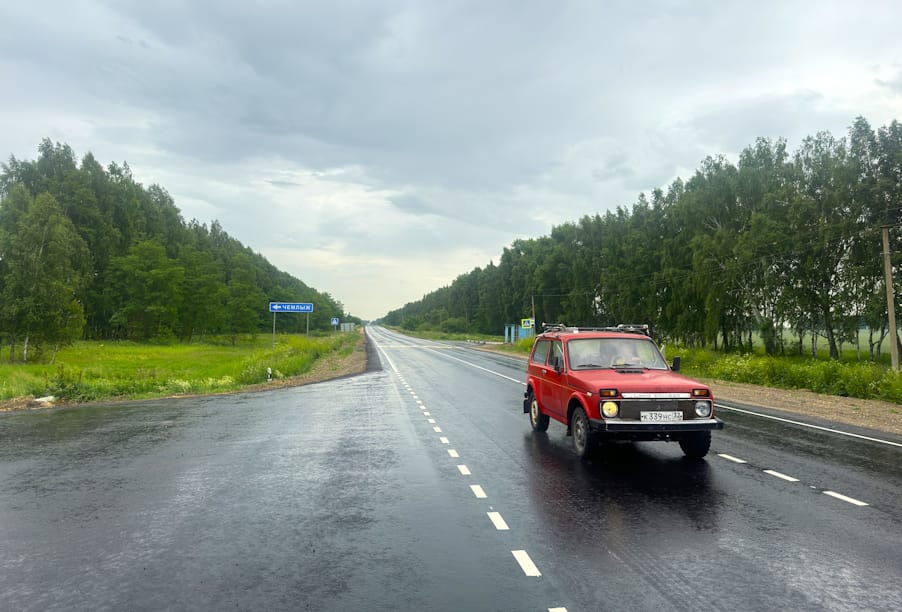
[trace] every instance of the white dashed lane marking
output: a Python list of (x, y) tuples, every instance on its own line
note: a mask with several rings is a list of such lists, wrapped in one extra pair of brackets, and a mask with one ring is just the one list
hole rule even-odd
[(719, 454), (718, 456), (728, 460), (739, 464), (744, 464), (748, 462), (744, 460), (727, 454)]
[[(528, 577), (538, 577), (542, 575), (528, 553), (524, 550), (512, 550), (511, 552), (524, 574)], [(487, 516), (497, 531), (507, 531), (511, 529), (498, 511), (488, 511)], [(423, 417), (432, 417), (416, 394), (404, 379), (398, 376), (405, 388), (416, 401), (417, 405), (423, 412)], [(470, 485), (471, 490), (477, 499), (487, 499), (487, 495), (481, 485)], [(457, 464), (457, 468), (461, 475), (466, 476), (473, 475), (466, 464)], [(566, 607), (549, 607), (547, 612), (567, 612)], [(475, 366), (481, 369), (522, 384), (522, 382), (481, 367)], [(459, 454), (454, 448), (446, 450), (451, 458), (459, 458)], [(397, 368), (380, 346), (381, 352), (385, 355), (390, 365), (397, 375)], [(449, 444), (449, 438), (440, 435), (439, 440), (442, 444)], [(443, 432), (439, 426), (432, 427), (437, 434)], [(434, 418), (428, 418), (428, 422), (432, 424), (436, 422)], [(456, 361), (462, 361), (453, 357)]]
[[(829, 490), (824, 490), (823, 493), (824, 494), (860, 507), (869, 506), (869, 503)], [(763, 471), (763, 472), (789, 482), (800, 482), (800, 480), (794, 477), (769, 469)], [(721, 453), (717, 455), (734, 463), (741, 464), (747, 464), (747, 461), (731, 455)], [(816, 490), (819, 488), (812, 485), (808, 485), (812, 489)]]
[(774, 470), (767, 469), (769, 470), (764, 470), (764, 474), (765, 473), (790, 482), (799, 482), (799, 479), (793, 477), (788, 475), (783, 474)]
[(497, 530), (509, 530), (509, 527), (499, 512), (486, 512), (489, 518)]
[(824, 494), (835, 498), (852, 504), (858, 506), (867, 506), (870, 504), (832, 491), (823, 491)]
[(528, 554), (525, 550), (514, 550), (516, 551), (511, 551), (514, 557), (517, 561), (526, 576), (535, 577), (541, 576), (541, 573), (533, 562)]

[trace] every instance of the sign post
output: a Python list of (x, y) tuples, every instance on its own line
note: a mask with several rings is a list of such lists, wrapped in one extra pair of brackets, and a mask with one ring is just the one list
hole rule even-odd
[(269, 309), (273, 314), (273, 348), (275, 343), (276, 315), (279, 312), (301, 312), (307, 314), (307, 334), (309, 337), (309, 315), (313, 310), (313, 303), (297, 303), (275, 302), (269, 302)]

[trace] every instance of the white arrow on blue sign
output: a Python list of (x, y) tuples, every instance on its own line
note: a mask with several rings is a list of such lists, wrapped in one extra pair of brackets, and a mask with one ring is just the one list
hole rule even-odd
[(313, 311), (313, 303), (295, 303), (273, 302), (269, 302), (269, 308), (270, 312), (302, 312), (309, 313)]

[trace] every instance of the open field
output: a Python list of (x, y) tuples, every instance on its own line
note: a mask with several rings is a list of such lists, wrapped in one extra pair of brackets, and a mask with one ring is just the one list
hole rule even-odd
[(362, 330), (355, 333), (307, 337), (300, 335), (279, 335), (274, 348), (270, 336), (244, 339), (233, 346), (226, 342), (210, 342), (170, 345), (146, 345), (110, 342), (80, 342), (59, 352), (55, 364), (20, 364), (0, 363), (0, 401), (17, 408), (35, 398), (53, 396), (56, 401), (79, 402), (125, 399), (141, 399), (179, 395), (228, 392), (267, 382), (267, 368), (271, 368), (273, 381), (268, 384), (279, 384), (305, 374), (322, 362), (351, 356), (363, 341)]

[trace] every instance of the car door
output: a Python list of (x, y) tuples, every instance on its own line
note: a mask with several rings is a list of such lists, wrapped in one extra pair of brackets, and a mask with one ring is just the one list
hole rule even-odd
[[(541, 369), (541, 390), (542, 406), (549, 414), (560, 418), (562, 414), (561, 399), (565, 390), (562, 386), (564, 362), (562, 342), (558, 340), (553, 340), (550, 348), (546, 365)], [(558, 364), (557, 369), (554, 364)]]

